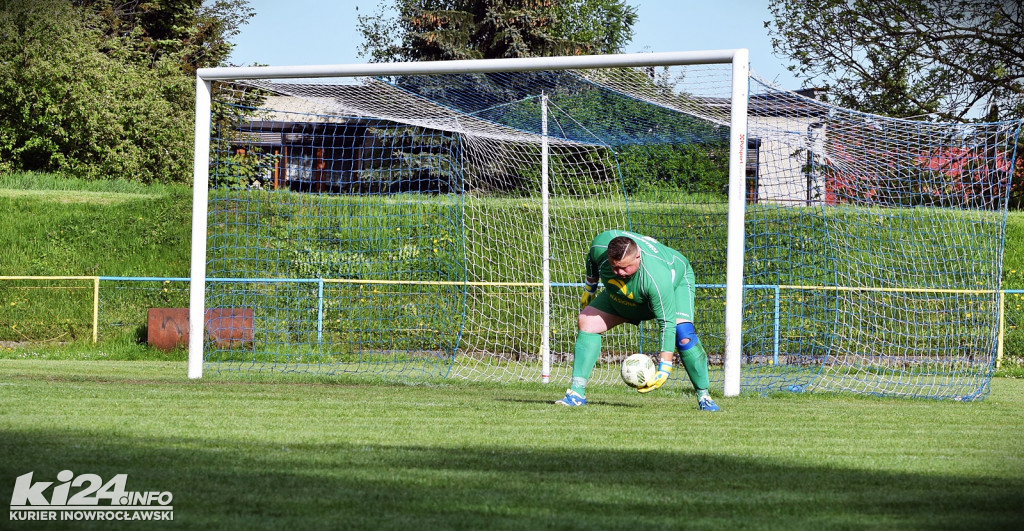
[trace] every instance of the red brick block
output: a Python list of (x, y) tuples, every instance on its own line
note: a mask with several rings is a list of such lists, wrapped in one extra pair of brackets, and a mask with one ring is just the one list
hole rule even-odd
[[(207, 336), (220, 347), (233, 347), (253, 342), (253, 308), (212, 308), (205, 311), (205, 328)], [(149, 345), (162, 350), (170, 350), (179, 345), (187, 346), (189, 339), (189, 317), (187, 308), (149, 308), (147, 319), (148, 334), (147, 339)]]

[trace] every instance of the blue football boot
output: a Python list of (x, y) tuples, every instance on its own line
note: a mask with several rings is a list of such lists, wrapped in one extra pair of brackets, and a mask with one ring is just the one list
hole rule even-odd
[(712, 400), (710, 396), (705, 395), (700, 398), (698, 402), (698, 409), (703, 411), (716, 412), (720, 410), (720, 407)]
[(567, 389), (565, 397), (555, 402), (557, 404), (565, 406), (583, 406), (587, 404), (587, 400), (582, 396), (575, 392), (570, 389)]

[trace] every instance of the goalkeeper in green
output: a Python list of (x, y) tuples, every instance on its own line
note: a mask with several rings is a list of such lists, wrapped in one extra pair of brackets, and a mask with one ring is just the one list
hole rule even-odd
[[(612, 230), (603, 232), (594, 238), (586, 258), (586, 287), (581, 299), (582, 310), (579, 315), (571, 384), (565, 397), (555, 403), (568, 406), (586, 405), (585, 388), (600, 354), (603, 333), (623, 323), (638, 324), (642, 321), (656, 320), (660, 333), (660, 361), (656, 377), (637, 391), (648, 394), (664, 385), (673, 370), (674, 351), (678, 349), (683, 366), (697, 393), (699, 410), (718, 411), (718, 407), (708, 393), (709, 382), (707, 356), (697, 336), (693, 322), (695, 276), (688, 260), (680, 253), (649, 237), (625, 231)], [(598, 292), (598, 281), (606, 288)]]

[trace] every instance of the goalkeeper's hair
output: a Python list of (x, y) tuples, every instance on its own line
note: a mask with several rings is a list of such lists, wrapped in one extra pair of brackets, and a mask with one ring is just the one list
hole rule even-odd
[(607, 251), (607, 256), (610, 261), (618, 262), (628, 255), (635, 254), (638, 249), (636, 242), (627, 236), (617, 236), (608, 242)]

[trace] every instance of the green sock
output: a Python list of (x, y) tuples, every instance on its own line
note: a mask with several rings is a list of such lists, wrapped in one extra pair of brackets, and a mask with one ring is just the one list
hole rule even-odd
[(706, 353), (698, 339), (697, 344), (690, 349), (680, 352), (682, 363), (688, 376), (698, 393), (702, 390), (706, 391), (709, 387), (708, 363)]
[(570, 389), (581, 396), (585, 396), (585, 391), (588, 380), (600, 355), (602, 338), (600, 334), (589, 333), (580, 331), (577, 336), (574, 349), (573, 371)]

